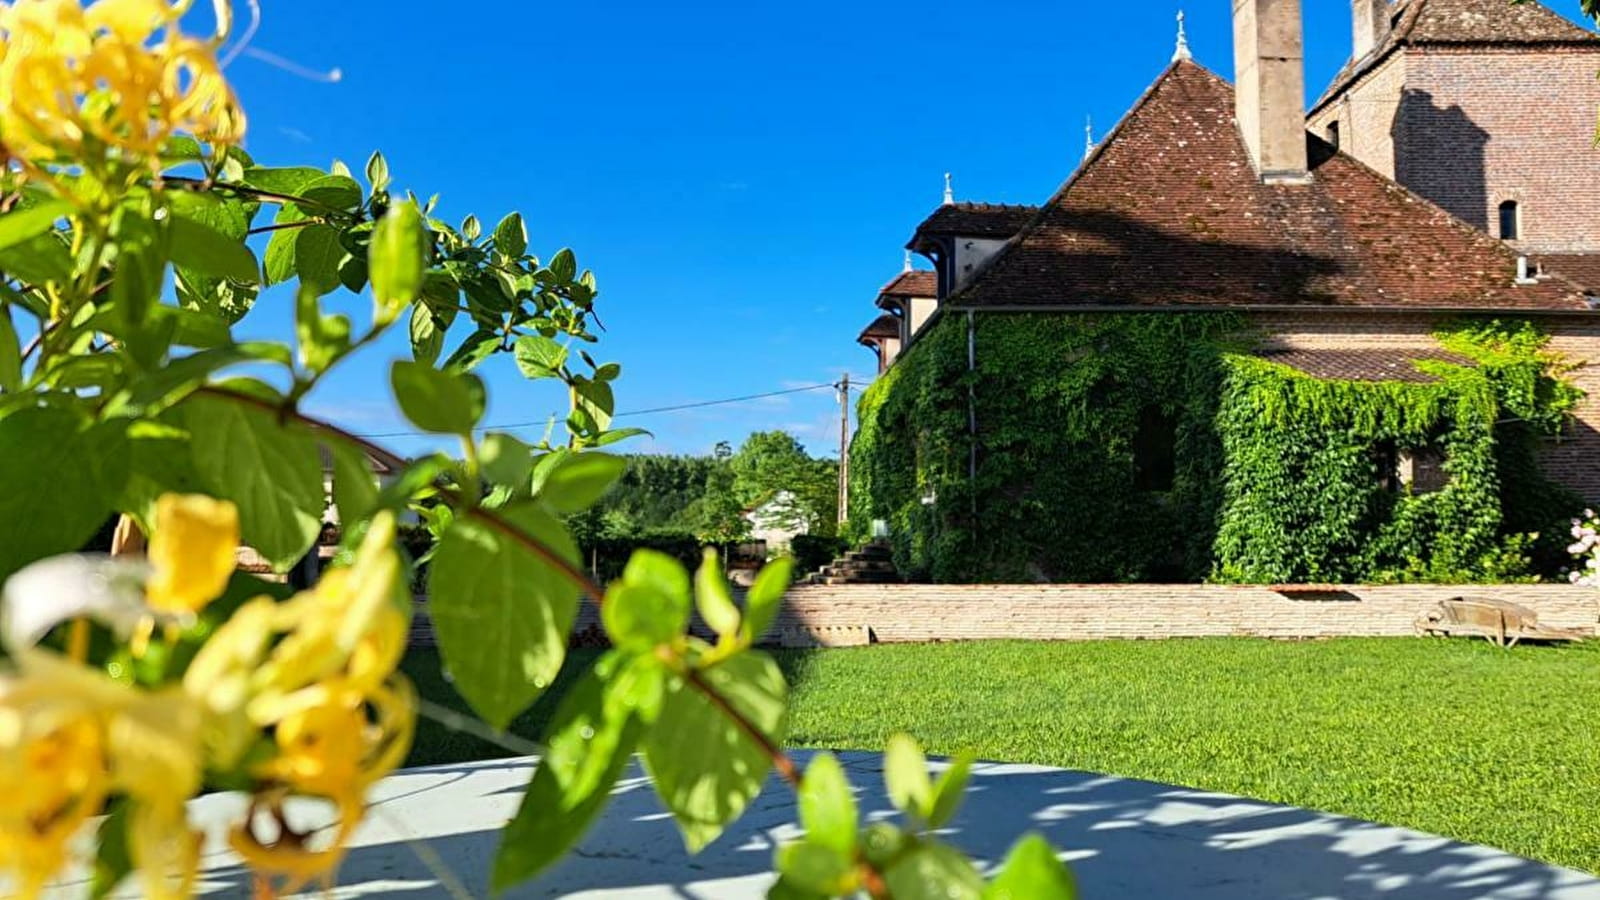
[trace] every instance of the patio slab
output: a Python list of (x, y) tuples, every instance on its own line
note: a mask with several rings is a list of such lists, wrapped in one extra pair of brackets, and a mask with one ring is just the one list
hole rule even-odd
[[(1600, 900), (1600, 878), (1400, 828), (1214, 793), (1053, 768), (1006, 764), (976, 765), (967, 800), (945, 838), (985, 861), (997, 861), (1016, 837), (1029, 830), (1041, 831), (1071, 862), (1086, 898), (1219, 900), (1373, 898), (1384, 900)], [(502, 823), (514, 812), (533, 762), (515, 759), (409, 770), (388, 778), (374, 790), (372, 811), (355, 838), (332, 897), (487, 898), (487, 876)], [(765, 896), (774, 846), (797, 836), (794, 796), (775, 781), (721, 840), (692, 858), (637, 767), (626, 774), (603, 817), (568, 858), (536, 881), (505, 896), (732, 900)], [(208, 832), (204, 897), (248, 897), (248, 876), (220, 839), (227, 825), (243, 813), (241, 797), (215, 794), (193, 802), (194, 817)], [(863, 813), (870, 818), (892, 818), (876, 754), (844, 753)], [(82, 883), (66, 883), (52, 897), (82, 896)], [(290, 813), (316, 817), (321, 808), (306, 807)]]

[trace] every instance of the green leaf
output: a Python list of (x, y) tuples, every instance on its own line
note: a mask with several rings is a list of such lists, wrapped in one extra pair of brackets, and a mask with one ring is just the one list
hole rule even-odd
[(733, 601), (730, 589), (722, 568), (718, 552), (713, 548), (706, 548), (703, 553), (702, 562), (695, 575), (695, 597), (698, 610), (705, 623), (719, 636), (738, 636), (741, 617), (738, 608)]
[(949, 822), (959, 808), (969, 780), (974, 757), (969, 753), (962, 753), (952, 760), (949, 766), (933, 785), (931, 802), (926, 824), (931, 828), (938, 828)]
[(351, 348), (349, 319), (341, 315), (328, 316), (322, 314), (319, 299), (320, 290), (303, 280), (296, 296), (296, 335), (300, 359), (303, 366), (312, 373), (320, 373), (328, 369)]
[(555, 254), (548, 264), (548, 268), (559, 282), (570, 282), (577, 276), (577, 266), (575, 256), (570, 249), (564, 248)]
[(248, 187), (272, 193), (295, 196), (308, 185), (317, 180), (326, 177), (326, 173), (315, 168), (305, 167), (292, 167), (274, 168), (253, 166), (245, 169), (241, 183)]
[(445, 332), (437, 323), (434, 316), (426, 304), (417, 304), (412, 309), (409, 325), (409, 332), (412, 345), (413, 357), (417, 362), (432, 366), (437, 360), (442, 350)]
[(274, 412), (231, 399), (203, 393), (189, 398), (179, 405), (188, 432), (194, 467), (211, 494), (234, 502), (239, 508), (242, 540), (266, 558), (278, 571), (284, 571), (300, 560), (316, 541), (326, 504), (317, 443), (298, 427), (282, 422)]
[(479, 457), (483, 473), (493, 484), (527, 486), (532, 465), (532, 447), (510, 435), (495, 432), (484, 439), (479, 449)]
[(306, 184), (296, 193), (310, 203), (299, 204), (302, 211), (310, 215), (314, 215), (326, 209), (331, 209), (344, 211), (353, 209), (362, 203), (362, 191), (360, 186), (350, 175), (334, 173), (320, 177)]
[(637, 742), (641, 724), (625, 690), (616, 683), (630, 677), (626, 659), (617, 653), (606, 654), (563, 696), (547, 734), (546, 749), (514, 818), (506, 825), (493, 867), (493, 889), (498, 892), (527, 880), (563, 856), (582, 835), (606, 803)]
[(63, 200), (49, 200), (26, 208), (13, 210), (0, 217), (0, 250), (14, 247), (51, 230), (55, 222), (72, 211), (72, 205)]
[[(564, 660), (568, 636), (576, 613), (578, 590), (562, 572), (520, 541), (475, 515), (455, 519), (440, 539), (431, 567), (429, 606), (439, 644), (457, 688), (483, 719), (501, 730), (552, 683)], [(575, 569), (579, 551), (562, 525), (537, 506), (525, 504), (505, 507), (496, 514), (524, 536), (542, 544)]]
[(921, 840), (911, 851), (904, 855), (883, 874), (890, 894), (896, 900), (979, 900), (984, 889), (982, 880), (972, 863), (959, 852), (950, 847), (928, 840)]
[(578, 405), (593, 421), (597, 429), (603, 431), (610, 426), (614, 410), (614, 394), (611, 386), (608, 382), (583, 379), (575, 379), (572, 385), (573, 392), (576, 396)]
[(445, 362), (443, 369), (448, 372), (469, 372), (499, 349), (501, 337), (497, 332), (480, 328), (464, 340)]
[(604, 496), (622, 475), (628, 464), (624, 458), (599, 452), (571, 453), (562, 451), (547, 467), (541, 468), (535, 490), (538, 498), (559, 515), (570, 515), (590, 508)]
[(0, 420), (0, 520), (8, 524), (6, 539), (0, 542), (0, 581), (27, 564), (47, 556), (79, 550), (112, 513), (113, 503), (128, 478), (127, 421), (123, 420), (92, 425), (69, 409), (37, 407), (18, 410)]
[(832, 895), (825, 892), (803, 888), (791, 879), (780, 876), (778, 880), (769, 888), (766, 894), (766, 900), (828, 900)]
[(765, 565), (754, 581), (746, 597), (742, 639), (749, 645), (760, 639), (771, 626), (781, 607), (781, 600), (791, 581), (794, 564), (792, 557), (780, 557)]
[(634, 552), (625, 569), (622, 578), (610, 586), (602, 610), (602, 620), (608, 635), (617, 646), (626, 650), (644, 653), (680, 638), (687, 629), (690, 611), (689, 576), (678, 560), (657, 551), (642, 549)]
[(525, 225), (520, 213), (512, 212), (501, 220), (494, 230), (494, 242), (496, 250), (509, 257), (519, 258), (526, 252), (528, 240)]
[[(681, 677), (673, 677), (668, 683), (659, 716), (643, 742), (645, 760), (657, 792), (680, 825), (688, 851), (696, 852), (720, 835), (758, 793), (772, 762), (766, 751), (734, 723), (712, 701)], [(701, 671), (701, 677), (728, 703), (773, 743), (781, 745), (786, 717), (787, 688), (777, 664), (766, 654), (752, 651), (739, 654)]]
[(319, 295), (328, 293), (340, 285), (339, 265), (345, 254), (339, 240), (339, 232), (330, 226), (315, 224), (296, 230), (294, 241), (294, 265), (298, 273), (302, 286), (313, 288)]
[(815, 843), (808, 840), (781, 846), (775, 855), (776, 867), (783, 880), (804, 891), (817, 893), (828, 897), (848, 895), (854, 891), (857, 882), (851, 857), (832, 847)]
[(884, 761), (884, 777), (889, 798), (896, 808), (920, 821), (926, 821), (932, 800), (932, 788), (923, 752), (914, 739), (904, 733), (896, 733), (888, 740)]
[(391, 367), (391, 384), (396, 398), (408, 420), (425, 431), (443, 434), (469, 435), (484, 413), (486, 399), (483, 381), (473, 374), (456, 374), (438, 370), (414, 361), (398, 361)]
[(134, 867), (130, 852), (127, 833), (130, 801), (123, 797), (111, 803), (111, 812), (100, 823), (96, 831), (95, 846), (96, 850), (89, 891), (90, 900), (102, 900), (110, 895), (123, 880), (132, 872)]
[(853, 855), (857, 842), (858, 812), (850, 784), (842, 767), (835, 756), (825, 752), (817, 755), (807, 767), (798, 792), (801, 825), (806, 829), (806, 841), (829, 847), (847, 856)]
[(374, 193), (386, 190), (390, 182), (390, 174), (387, 162), (380, 152), (375, 151), (369, 158), (365, 168), (365, 172), (371, 189)]
[(518, 367), (527, 378), (534, 379), (554, 377), (565, 363), (568, 355), (568, 348), (551, 338), (540, 335), (527, 335), (520, 338), (515, 344), (515, 356)]
[(246, 283), (253, 283), (260, 280), (260, 270), (252, 251), (240, 241), (229, 237), (204, 222), (189, 218), (180, 213), (173, 213), (168, 226), (169, 240), (169, 254), (173, 263), (200, 273)]
[(982, 894), (984, 900), (1076, 900), (1078, 892), (1075, 880), (1070, 870), (1059, 858), (1047, 840), (1038, 834), (1028, 834), (1014, 845), (1000, 869), (1000, 873)]
[(377, 508), (378, 498), (377, 481), (365, 454), (343, 443), (330, 442), (323, 445), (331, 459), (333, 476), (333, 499), (341, 522), (352, 523), (365, 518)]
[[(296, 243), (298, 228), (284, 228), (272, 232), (264, 256), (264, 266), (265, 284), (269, 286), (287, 281), (295, 276), (296, 266)], [(284, 208), (277, 217), (274, 224), (287, 225), (305, 221), (306, 217), (302, 215), (294, 208)]]
[(607, 431), (596, 439), (592, 445), (597, 447), (605, 446), (635, 437), (642, 436), (647, 436), (651, 434), (648, 430), (640, 428), (625, 428)]
[(15, 329), (8, 306), (0, 304), (0, 392), (16, 392), (22, 384), (22, 363), (20, 339)]
[(376, 303), (375, 317), (382, 324), (392, 322), (405, 307), (416, 301), (422, 291), (428, 245), (427, 233), (420, 212), (414, 203), (405, 202), (391, 206), (374, 230), (369, 250), (369, 276)]

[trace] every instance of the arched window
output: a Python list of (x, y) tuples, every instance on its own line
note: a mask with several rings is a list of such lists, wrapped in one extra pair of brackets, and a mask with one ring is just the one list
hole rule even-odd
[(1499, 207), (1499, 219), (1500, 237), (1504, 240), (1518, 240), (1520, 236), (1520, 207), (1518, 202), (1514, 200), (1508, 200), (1501, 203)]

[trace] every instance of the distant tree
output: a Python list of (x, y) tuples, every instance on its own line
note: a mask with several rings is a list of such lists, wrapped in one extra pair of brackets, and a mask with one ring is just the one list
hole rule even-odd
[(814, 534), (831, 535), (835, 530), (837, 518), (837, 462), (811, 458), (804, 447), (792, 434), (779, 430), (753, 433), (728, 462), (734, 476), (734, 491), (745, 508), (752, 508), (768, 502), (787, 491), (795, 500), (785, 509), (774, 510), (777, 521), (787, 528), (803, 528)]
[(698, 509), (699, 515), (694, 530), (696, 536), (707, 543), (726, 544), (742, 540), (749, 536), (750, 522), (744, 517), (745, 505), (741, 502), (735, 487), (735, 475), (729, 463), (719, 463), (710, 470), (704, 484), (704, 491)]

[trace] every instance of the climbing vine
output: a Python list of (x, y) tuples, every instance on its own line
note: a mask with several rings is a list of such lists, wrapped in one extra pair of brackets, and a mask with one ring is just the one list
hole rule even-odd
[[(1355, 381), (1317, 378), (1249, 354), (1256, 337), (1240, 314), (1100, 315), (984, 315), (971, 324), (976, 366), (968, 371), (968, 321), (952, 316), (939, 323), (863, 397), (852, 460), (858, 483), (851, 512), (858, 537), (874, 518), (888, 522), (901, 571), (936, 581), (1470, 581), (1528, 577), (1558, 555), (1552, 524), (1582, 507), (1575, 497), (1543, 476), (1536, 459), (1540, 439), (1559, 432), (1581, 394), (1561, 377), (1567, 368), (1546, 349), (1546, 337), (1529, 323), (1453, 322), (1435, 337), (1464, 363), (1414, 362), (1428, 380)], [(1397, 459), (1439, 460), (1443, 475), (1437, 490), (1417, 489), (1397, 473)]]

